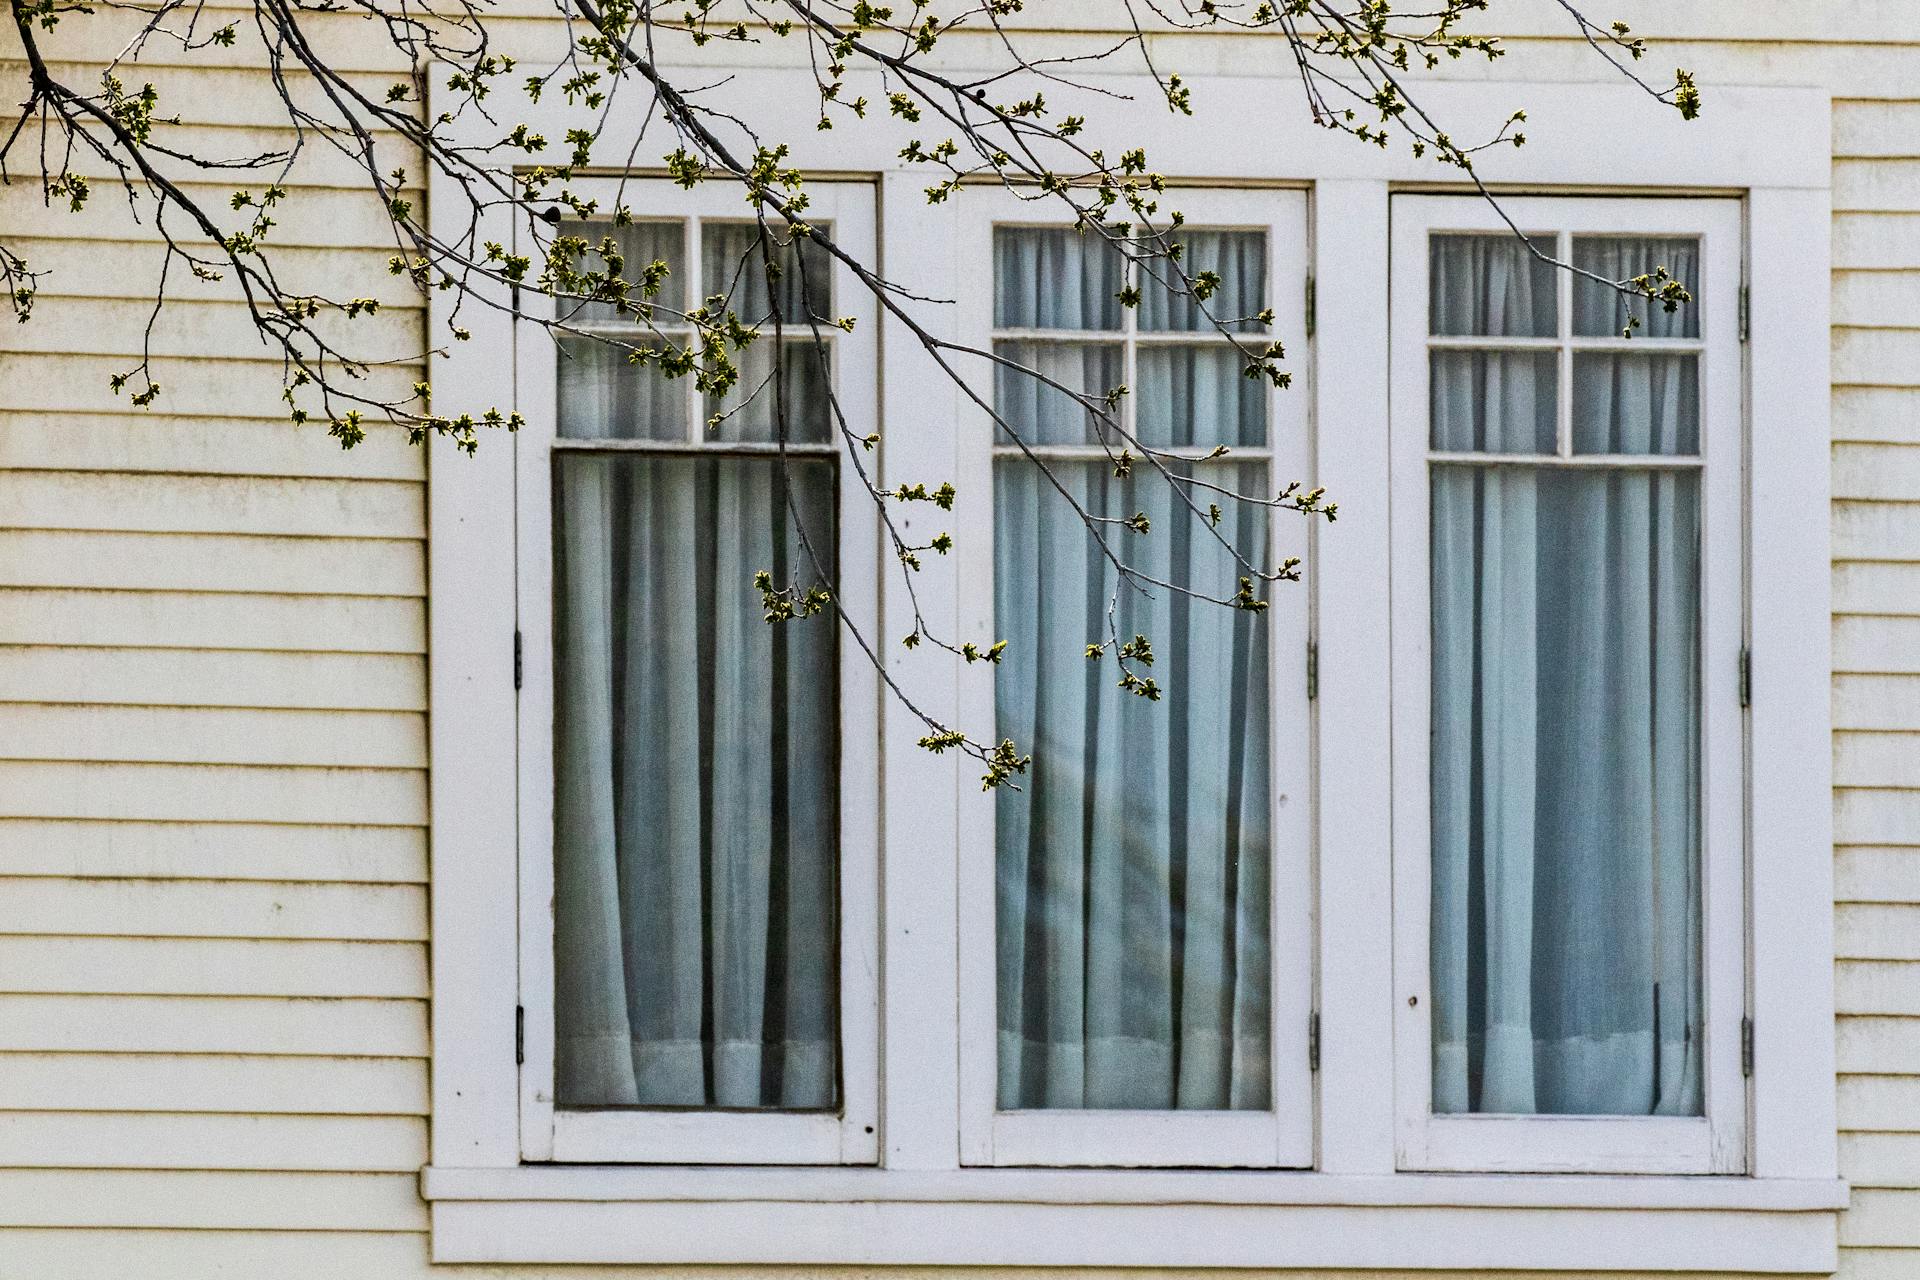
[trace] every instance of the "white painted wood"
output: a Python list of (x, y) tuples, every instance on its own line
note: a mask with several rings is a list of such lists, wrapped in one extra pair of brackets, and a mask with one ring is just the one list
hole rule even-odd
[(401, 597), (352, 597), (0, 588), (0, 644), (187, 647), (221, 650), (248, 649), (420, 654), (425, 652), (425, 607), (419, 600)]
[(231, 404), (204, 415), (178, 416), (163, 412), (131, 416), (121, 404), (115, 413), (23, 412), (0, 407), (0, 466), (61, 471), (93, 470), (174, 472), (191, 474), (318, 475), (417, 480), (424, 478), (424, 452), (408, 444), (399, 432), (368, 424), (368, 438), (350, 451), (343, 450), (317, 427), (293, 425), (285, 420), (235, 416)]
[(310, 1057), (122, 1054), (103, 1055), (0, 1052), (0, 1100), (30, 1100), (33, 1109), (49, 1112), (99, 1113), (130, 1112), (423, 1116), (427, 1114), (426, 1064), (418, 1060), (390, 1058), (319, 1059)]
[(0, 500), (13, 527), (59, 529), (87, 528), (159, 532), (326, 535), (350, 530), (357, 537), (419, 537), (424, 531), (424, 493), (417, 483), (247, 477), (116, 475), (111, 473), (0, 471)]
[(1845, 961), (1835, 965), (1836, 1007), (1842, 1014), (1920, 1016), (1920, 965), (1913, 962), (1878, 961)]
[[(337, 537), (303, 537), (34, 529), (0, 529), (0, 581), (8, 585), (157, 590), (260, 591), (278, 594), (425, 595), (424, 550), (416, 540)], [(91, 522), (101, 517), (90, 513), (80, 518)]]
[(67, 934), (118, 937), (157, 936), (424, 940), (426, 933), (426, 894), (422, 887), (164, 880), (0, 878), (0, 933)]
[(79, 704), (16, 703), (5, 706), (7, 733), (0, 740), (0, 759), (255, 765), (328, 766), (419, 769), (427, 765), (425, 716), (412, 712), (272, 710), (237, 708), (126, 707)]
[(92, 995), (211, 995), (297, 997), (362, 997), (424, 999), (428, 996), (425, 946), (412, 942), (330, 941), (98, 936), (66, 937), (32, 934), (0, 937), (0, 988), (17, 993)]
[(122, 1230), (77, 1232), (69, 1229), (20, 1229), (7, 1232), (8, 1264), (42, 1280), (91, 1280), (98, 1276), (136, 1273), (154, 1280), (205, 1280), (210, 1276), (272, 1276), (279, 1280), (338, 1280), (343, 1273), (381, 1277), (385, 1280), (426, 1280), (429, 1275), (426, 1239), (418, 1233), (371, 1230), (328, 1233), (322, 1238), (309, 1231), (267, 1231)]
[(1318, 940), (1320, 1043), (1318, 1168), (1334, 1174), (1384, 1174), (1394, 1170), (1393, 1081), (1392, 814), (1381, 793), (1387, 763), (1380, 728), (1391, 716), (1391, 602), (1385, 566), (1389, 553), (1388, 381), (1384, 358), (1388, 345), (1388, 271), (1389, 195), (1384, 181), (1318, 183), (1313, 196), (1317, 325), (1314, 346), (1316, 484), (1325, 485), (1343, 518), (1318, 532), (1309, 564), (1318, 657), (1318, 697), (1315, 709), (1320, 930)]
[(321, 824), (424, 825), (426, 814), (425, 780), (417, 770), (335, 768), (267, 769), (242, 766), (0, 761), (0, 817), (192, 821), (274, 821)]
[(279, 1053), (310, 1055), (425, 1057), (428, 1051), (426, 1011), (423, 1001), (392, 999), (277, 999), (126, 995), (113, 996), (0, 994), (0, 1042), (17, 1051), (86, 1052)]
[(987, 1205), (974, 1202), (753, 1202), (487, 1203), (440, 1201), (433, 1206), (433, 1250), (439, 1262), (693, 1263), (716, 1259), (755, 1264), (925, 1265), (963, 1260), (976, 1266), (1353, 1268), (1448, 1267), (1473, 1273), (1511, 1269), (1579, 1271), (1610, 1267), (1828, 1274), (1836, 1261), (1832, 1211), (1761, 1213), (1677, 1209), (1657, 1213), (1578, 1209), (1500, 1210), (1451, 1208), (1200, 1205)]
[(279, 1230), (320, 1231), (359, 1230), (426, 1231), (427, 1213), (417, 1194), (417, 1179), (402, 1173), (327, 1173), (12, 1169), (0, 1171), (0, 1227), (85, 1228), (89, 1238), (98, 1239), (110, 1228), (190, 1228), (253, 1232)]
[[(1567, 233), (1620, 231), (1696, 235), (1701, 239), (1702, 425), (1702, 865), (1705, 1118), (1440, 1115), (1431, 1112), (1430, 872), (1429, 724), (1431, 655), (1428, 538), (1427, 237), (1436, 230), (1492, 231), (1505, 227), (1483, 202), (1456, 197), (1397, 196), (1393, 213), (1393, 448), (1391, 582), (1395, 602), (1392, 747), (1395, 846), (1396, 1108), (1400, 1168), (1418, 1169), (1734, 1173), (1747, 1167), (1747, 1093), (1740, 1069), (1740, 1024), (1747, 1012), (1742, 767), (1743, 733), (1736, 680), (1742, 637), (1742, 392), (1737, 317), (1741, 254), (1740, 207), (1726, 201), (1509, 200), (1506, 213), (1524, 225), (1558, 232), (1562, 258), (1570, 251)], [(1808, 912), (1777, 906), (1758, 917), (1765, 943), (1805, 925)], [(1561, 314), (1565, 326), (1569, 293), (1563, 284)], [(1561, 434), (1567, 430), (1564, 371)]]
[(260, 823), (129, 823), (0, 819), (0, 872), (9, 875), (56, 875), (82, 878), (122, 876), (156, 878), (346, 881), (373, 883), (424, 883), (427, 841), (423, 829), (403, 827), (339, 827)]
[(425, 1120), (413, 1117), (277, 1115), (273, 1116), (120, 1112), (105, 1121), (99, 1116), (62, 1112), (0, 1111), (0, 1165), (11, 1167), (70, 1168), (234, 1169), (405, 1172), (419, 1168), (426, 1156)]
[[(960, 1005), (958, 963), (961, 933), (980, 928), (958, 886), (979, 871), (960, 857), (960, 841), (970, 837), (958, 796), (978, 776), (957, 753), (934, 756), (913, 746), (929, 728), (896, 698), (887, 698), (881, 708), (883, 814), (883, 1162), (889, 1170), (938, 1170), (958, 1167), (966, 1097), (960, 1086), (962, 1044), (979, 1036), (978, 1011)], [(987, 481), (977, 456), (963, 469), (961, 396), (905, 324), (890, 316), (883, 323), (881, 474), (885, 488), (950, 478), (958, 490), (950, 522), (943, 514), (938, 527), (990, 528)], [(880, 240), (885, 271), (922, 296), (954, 300), (955, 305), (923, 309), (915, 319), (937, 338), (953, 341), (962, 330), (959, 310), (978, 306), (980, 264), (962, 251), (957, 205), (926, 203), (920, 174), (885, 173), (879, 188), (883, 217)], [(913, 605), (891, 576), (883, 583), (881, 639), (886, 672), (933, 721), (981, 736), (990, 730), (973, 705), (963, 706), (961, 663), (927, 645), (909, 651), (899, 641), (914, 630)], [(940, 635), (959, 635), (957, 575), (991, 550), (976, 534), (959, 557), (929, 557), (915, 585), (926, 626)], [(923, 541), (933, 516), (908, 503), (899, 513), (903, 536)]]
[[(514, 1012), (518, 997), (516, 875), (516, 785), (514, 664), (515, 564), (513, 509), (514, 452), (509, 441), (495, 435), (471, 458), (438, 439), (429, 447), (429, 575), (433, 593), (427, 623), (431, 641), (432, 860), (433, 1032), (434, 1156), (441, 1160), (511, 1166), (520, 1158)], [(438, 407), (512, 407), (512, 323), (498, 310), (483, 306), (462, 319), (473, 339), (449, 344), (428, 363), (432, 383), (442, 388)], [(436, 232), (458, 236), (452, 203), (428, 201)], [(452, 322), (447, 294), (436, 293), (430, 331), (443, 333)], [(483, 227), (496, 242), (511, 243), (511, 226)]]
[(335, 654), (221, 650), (0, 646), (0, 701), (21, 702), (120, 704), (159, 706), (228, 706), (312, 709), (425, 711), (426, 665), (422, 656), (392, 654)]

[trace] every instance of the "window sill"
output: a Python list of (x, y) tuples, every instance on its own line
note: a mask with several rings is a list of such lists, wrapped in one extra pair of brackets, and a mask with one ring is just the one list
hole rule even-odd
[(932, 1173), (877, 1170), (543, 1167), (507, 1169), (427, 1168), (421, 1193), (432, 1205), (433, 1257), (439, 1262), (1292, 1267), (1830, 1273), (1836, 1265), (1836, 1212), (1847, 1204), (1846, 1184), (1838, 1181), (1694, 1177), (1435, 1175), (1344, 1176), (1313, 1173), (977, 1170)]

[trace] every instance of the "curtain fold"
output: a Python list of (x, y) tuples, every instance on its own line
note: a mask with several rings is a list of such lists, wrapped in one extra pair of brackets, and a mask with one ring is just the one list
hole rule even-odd
[[(1701, 1112), (1699, 481), (1693, 470), (1437, 465), (1431, 468), (1433, 1110), (1443, 1113), (1694, 1115)], [(1697, 448), (1697, 402), (1678, 371), (1664, 381), (1638, 365), (1629, 377), (1611, 368), (1576, 377), (1574, 440), (1601, 440), (1607, 453), (1660, 455)], [(1500, 441), (1534, 432), (1528, 394), (1476, 395), (1471, 367), (1435, 360), (1433, 403), (1466, 406), (1474, 436), (1451, 444), (1435, 411), (1435, 448), (1499, 451)], [(1491, 315), (1486, 297), (1504, 299), (1505, 316), (1539, 315), (1515, 286), (1516, 273), (1480, 251), (1471, 271), (1454, 262), (1433, 271), (1437, 289), (1480, 291), (1481, 303), (1436, 299), (1435, 316)], [(1435, 237), (1435, 259), (1447, 257), (1449, 238)]]
[[(995, 469), (995, 606), (1007, 655), (995, 674), (999, 733), (1032, 748), (1033, 768), (1020, 789), (997, 792), (998, 1102), (1003, 1109), (1262, 1109), (1270, 1106), (1268, 642), (1263, 618), (1158, 590), (1118, 589), (1115, 572), (1075, 511), (1028, 461), (1004, 457)], [(996, 318), (1001, 327), (1114, 330), (1122, 320), (1109, 301), (1121, 284), (1109, 249), (1054, 229), (1002, 229), (996, 234)], [(1141, 348), (1134, 397), (1140, 439), (1157, 447), (1265, 443), (1265, 401), (1231, 358), (1203, 348)], [(1106, 516), (1147, 514), (1151, 535), (1127, 535), (1122, 550), (1144, 575), (1229, 594), (1239, 570), (1148, 466), (1123, 479), (1107, 463), (1049, 462), (1051, 470), (1080, 506)], [(1086, 414), (1026, 378), (1002, 372), (996, 405), (1032, 443), (1090, 441)], [(1002, 345), (1003, 352), (1079, 389), (1102, 390), (1120, 381), (1121, 346), (1055, 340)], [(1213, 233), (1201, 256), (1220, 262), (1226, 299), (1258, 297), (1264, 288), (1264, 241), (1246, 233)], [(1138, 667), (1171, 691), (1154, 703), (1119, 688), (1112, 654), (1089, 663), (1084, 646), (1108, 639), (1110, 625), (1123, 638), (1150, 636), (1155, 661)], [(1255, 564), (1268, 559), (1266, 513), (1230, 503), (1218, 532)], [(1210, 466), (1212, 481), (1258, 493), (1268, 484), (1263, 463)], [(1141, 323), (1176, 327), (1177, 307), (1142, 303)]]
[[(835, 655), (833, 629), (814, 621), (772, 627), (763, 622), (751, 576), (766, 568), (779, 580), (814, 581), (784, 500), (778, 464), (755, 460), (561, 454), (555, 471), (556, 1089), (561, 1105), (828, 1108), (837, 1104)], [(813, 546), (830, 564), (833, 549), (831, 464), (796, 460), (790, 473)]]

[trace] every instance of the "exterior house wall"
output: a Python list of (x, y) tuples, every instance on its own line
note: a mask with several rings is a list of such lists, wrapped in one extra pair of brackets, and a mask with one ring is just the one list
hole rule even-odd
[[(0, 338), (0, 1277), (404, 1277), (467, 1271), (510, 1279), (584, 1275), (583, 1269), (431, 1268), (414, 1175), (427, 1156), (425, 471), (421, 453), (379, 434), (351, 454), (277, 416), (278, 370), (230, 301), (186, 301), (164, 315), (156, 339), (166, 391), (150, 413), (108, 393), (107, 375), (134, 362), (156, 272), (153, 235), (103, 198), (83, 217), (45, 211), (31, 187), (0, 188), (0, 222), (57, 272), (35, 321)], [(1619, 6), (1667, 59), (1714, 83), (1822, 84), (1833, 92), (1834, 719), (1841, 1161), (1855, 1197), (1841, 1224), (1843, 1275), (1873, 1280), (1920, 1275), (1920, 97), (1920, 20), (1895, 0), (1827, 12), (1709, 0), (1672, 15), (1650, 2)], [(423, 308), (386, 274), (376, 221), (339, 163), (317, 153), (299, 166), (276, 238), (305, 270), (368, 281), (389, 306), (375, 322), (400, 350), (424, 346)], [(264, 70), (242, 63), (243, 47), (179, 57), (156, 45), (139, 74), (190, 115), (190, 128), (250, 151), (273, 139), (254, 122), (275, 117)], [(1586, 81), (1606, 70), (1542, 8), (1501, 63), (1452, 73)], [(1162, 56), (1183, 72), (1253, 73), (1271, 67), (1271, 40), (1168, 35)], [(340, 22), (328, 32), (353, 68), (381, 81), (398, 69), (376, 38)], [(1101, 6), (1078, 0), (1048, 11), (1047, 24), (1078, 31), (1100, 20)], [(528, 19), (525, 44), (553, 36)]]

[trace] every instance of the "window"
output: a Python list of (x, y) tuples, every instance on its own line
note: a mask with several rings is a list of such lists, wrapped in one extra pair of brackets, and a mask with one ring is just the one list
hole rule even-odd
[[(1064, 226), (1047, 202), (966, 184), (938, 204), (883, 131), (823, 135), (843, 180), (809, 183), (812, 216), (911, 293), (919, 332), (889, 317), (839, 264), (792, 259), (771, 301), (789, 330), (815, 313), (856, 319), (786, 364), (787, 465), (763, 393), (718, 403), (500, 313), (435, 313), (474, 332), (437, 362), (433, 385), (527, 415), (511, 447), (434, 454), (431, 481), (433, 1160), (423, 1179), (437, 1261), (487, 1264), (1106, 1266), (1512, 1271), (1831, 1272), (1835, 1250), (1829, 749), (1825, 546), (1827, 121), (1819, 93), (1729, 88), (1727, 108), (1632, 139), (1501, 153), (1513, 188), (1621, 193), (1501, 201), (1543, 248), (1608, 278), (1668, 267), (1698, 295), (1694, 308), (1647, 311), (1629, 340), (1619, 298), (1537, 265), (1475, 197), (1392, 191), (1429, 168), (1343, 144), (1271, 103), (1257, 148), (1239, 131), (1150, 125), (1191, 260), (1221, 275), (1216, 312), (1287, 348), (1288, 390), (1240, 378), (1225, 339)], [(574, 184), (636, 225), (581, 225), (589, 249), (613, 234), (627, 260), (667, 260), (666, 303), (767, 292), (740, 245), (745, 209), (725, 186), (631, 177)], [(982, 792), (976, 762), (916, 747), (926, 730), (831, 619), (767, 627), (749, 579), (760, 568), (796, 587), (827, 579), (893, 678), (935, 719), (1035, 751), (1021, 792)], [(1103, 517), (1145, 516), (1151, 532), (1109, 535), (1142, 571), (1231, 595), (1240, 561), (1307, 560), (1259, 618), (1125, 588), (1089, 543), (1072, 503)], [(1224, 506), (1217, 529), (1182, 520), (1176, 498), (1299, 480), (1340, 502), (1337, 524)], [(953, 536), (903, 591), (865, 489), (952, 480), (957, 498), (891, 510), (910, 545)], [(1632, 100), (1617, 86), (1519, 87), (1576, 118), (1618, 118)], [(1119, 384), (1131, 475), (1069, 394)], [(1120, 690), (1110, 643), (1149, 636), (1158, 703)], [(999, 666), (899, 643), (921, 616), (945, 637), (1009, 647)], [(759, 104), (791, 100), (776, 75), (720, 72)], [(1039, 364), (1059, 389), (993, 371), (993, 351)], [(570, 325), (640, 338), (616, 313), (582, 308)], [(1200, 91), (1265, 104), (1261, 84), (1217, 78)], [(923, 333), (981, 394), (974, 403), (936, 369)], [(771, 335), (745, 352), (749, 387), (770, 367)], [(832, 404), (877, 448), (844, 450)], [(529, 126), (564, 132), (563, 109), (541, 102)], [(1048, 497), (1030, 449), (1069, 492)], [(1645, 195), (1680, 180), (1712, 197)]]
[[(1395, 203), (1395, 522), (1398, 961), (1407, 995), (1400, 1023), (1402, 1162), (1413, 1168), (1729, 1171), (1741, 1168), (1746, 1100), (1738, 1059), (1744, 1002), (1740, 669), (1742, 424), (1737, 319), (1739, 208), (1726, 202), (1511, 201), (1532, 248), (1465, 199), (1400, 197)], [(1603, 281), (1650, 277), (1663, 268), (1695, 297), (1676, 311), (1623, 298)], [(1557, 271), (1531, 248), (1588, 274)]]
[[(967, 257), (993, 263), (992, 284), (964, 312), (978, 346), (1039, 371), (1046, 381), (998, 365), (992, 384), (1001, 427), (981, 424), (972, 482), (991, 490), (991, 562), (973, 608), (980, 629), (1008, 642), (1007, 656), (968, 710), (1035, 752), (1032, 777), (975, 804), (980, 824), (962, 836), (962, 867), (993, 870), (963, 886), (966, 1026), (961, 1046), (970, 1163), (1276, 1166), (1310, 1161), (1310, 869), (1305, 742), (1305, 591), (1280, 583), (1266, 615), (1236, 610), (1149, 583), (1176, 583), (1219, 601), (1232, 597), (1247, 564), (1267, 568), (1306, 546), (1306, 520), (1227, 500), (1222, 493), (1264, 494), (1307, 473), (1302, 385), (1283, 392), (1244, 375), (1245, 360), (1208, 314), (1259, 346), (1274, 338), (1299, 346), (1297, 310), (1264, 322), (1258, 312), (1304, 293), (1305, 202), (1298, 191), (1181, 192), (1183, 262), (1222, 280), (1204, 312), (1098, 241), (1059, 225), (1053, 211), (991, 193), (969, 193)], [(1132, 665), (1174, 695), (1152, 700), (1121, 687), (1113, 650), (1138, 635), (1151, 641), (1153, 663)], [(1115, 433), (1071, 398), (1124, 386)], [(1116, 522), (1146, 516), (1146, 536), (1111, 523), (1103, 549), (1081, 514)], [(1146, 579), (1122, 583), (1115, 555)], [(1137, 309), (1117, 301), (1128, 287), (1141, 291)]]
[[(526, 401), (552, 404), (520, 438), (523, 694), (523, 1004), (528, 1012), (522, 1136), (530, 1156), (557, 1160), (871, 1162), (875, 1157), (873, 673), (831, 620), (769, 627), (752, 579), (764, 570), (780, 588), (829, 587), (856, 618), (872, 619), (871, 504), (852, 490), (828, 386), (846, 413), (871, 412), (872, 334), (835, 329), (836, 305), (860, 302), (824, 253), (804, 242), (780, 245), (770, 291), (758, 227), (718, 200), (647, 201), (659, 184), (639, 184), (620, 197), (649, 213), (687, 209), (685, 216), (560, 223), (556, 233), (582, 244), (583, 268), (600, 268), (605, 238), (634, 278), (651, 261), (667, 264), (653, 330), (608, 304), (574, 304), (555, 340), (530, 325), (519, 357)], [(689, 332), (676, 317), (717, 295), (768, 335), (740, 353), (740, 382), (721, 398), (629, 358)], [(872, 241), (859, 190), (831, 189), (817, 206), (821, 223), (857, 244)], [(774, 305), (789, 358), (774, 381)], [(775, 396), (786, 396), (788, 439), (779, 440)]]

